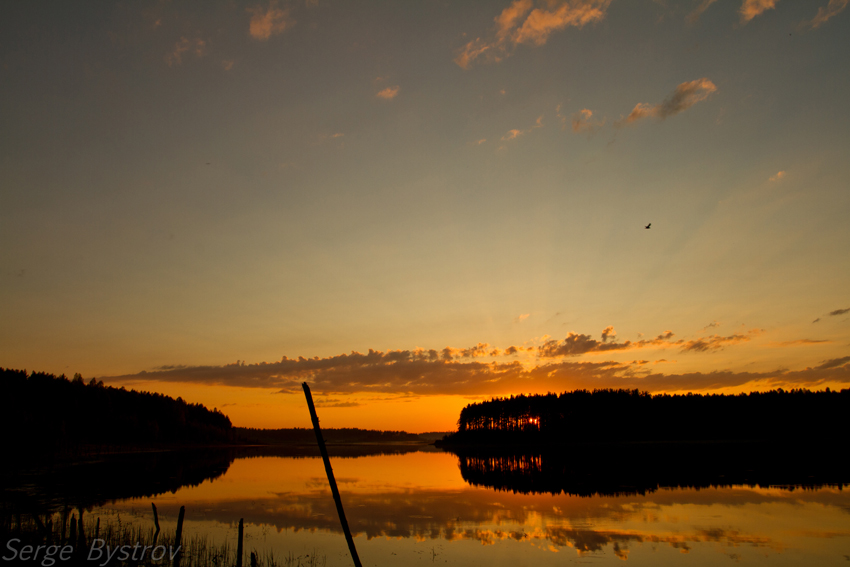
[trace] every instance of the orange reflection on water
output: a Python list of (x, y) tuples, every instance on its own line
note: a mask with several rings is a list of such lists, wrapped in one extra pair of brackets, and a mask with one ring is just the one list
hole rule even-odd
[[(498, 557), (533, 557), (543, 565), (556, 560), (559, 550), (645, 564), (678, 564), (676, 557), (695, 561), (695, 557), (745, 559), (789, 553), (809, 564), (826, 565), (842, 559), (850, 544), (850, 491), (827, 487), (814, 490), (738, 486), (702, 489), (660, 489), (650, 493), (587, 497), (567, 494), (522, 494), (468, 486), (459, 475), (457, 458), (450, 454), (424, 453), (331, 459), (351, 528), (356, 537), (361, 557), (391, 549), (398, 555), (383, 557), (380, 563), (404, 565), (403, 554), (419, 545), (443, 545), (442, 553), (457, 564), (478, 565), (490, 555), (481, 549), (498, 549)], [(155, 499), (171, 515), (179, 505), (186, 505), (188, 518), (229, 524), (243, 517), (251, 530), (272, 527), (283, 543), (315, 534), (342, 535), (320, 458), (261, 457), (236, 460), (222, 478)]]
[[(300, 458), (286, 457), (256, 457), (235, 460), (223, 476), (196, 486), (182, 488), (172, 497), (182, 503), (273, 498), (281, 494), (311, 493), (328, 490), (328, 482), (321, 458), (315, 457)], [(404, 492), (430, 490), (462, 490), (468, 486), (457, 473), (457, 457), (447, 453), (414, 452), (401, 455), (378, 455), (365, 458), (349, 458), (337, 457), (331, 459), (335, 477), (342, 493)]]

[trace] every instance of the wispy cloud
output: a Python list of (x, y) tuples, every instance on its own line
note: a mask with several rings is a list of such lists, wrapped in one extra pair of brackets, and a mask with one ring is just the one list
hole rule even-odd
[[(838, 316), (846, 314), (846, 313), (850, 312), (850, 308), (847, 308), (843, 309), (837, 309), (832, 311), (827, 314), (829, 316)], [(812, 323), (817, 323), (821, 321), (821, 317), (819, 317), (812, 321)]]
[(541, 114), (537, 119), (534, 125), (527, 129), (523, 130), (515, 129), (509, 130), (506, 134), (502, 136), (501, 141), (508, 141), (513, 140), (531, 132), (532, 131), (537, 128), (541, 128), (543, 126), (542, 123), (543, 116)]
[(652, 347), (670, 347), (684, 344), (684, 340), (672, 341), (673, 334), (671, 330), (661, 334), (655, 338), (636, 341), (627, 341), (620, 343), (615, 341), (607, 342), (613, 335), (613, 327), (608, 326), (602, 333), (603, 340), (599, 341), (586, 334), (568, 333), (567, 337), (562, 340), (552, 339), (545, 342), (538, 348), (538, 355), (543, 358), (570, 357), (586, 354), (628, 350)]
[(545, 0), (542, 7), (534, 8), (533, 0), (515, 0), (495, 18), (495, 27), (491, 37), (486, 39), (478, 38), (469, 42), (458, 51), (454, 60), (460, 67), (467, 69), (479, 58), (492, 62), (498, 62), (509, 55), (518, 44), (544, 45), (552, 33), (570, 27), (582, 27), (586, 24), (602, 20), (605, 16), (610, 0)]
[(691, 24), (695, 23), (699, 18), (706, 10), (709, 6), (716, 2), (716, 0), (702, 0), (698, 6), (687, 16), (686, 21)]
[(181, 65), (185, 55), (194, 55), (200, 58), (206, 54), (207, 46), (205, 40), (198, 38), (190, 39), (183, 37), (174, 45), (174, 50), (165, 56), (166, 63), (170, 66)]
[(750, 341), (754, 337), (762, 333), (761, 329), (754, 329), (745, 334), (735, 334), (725, 337), (718, 335), (714, 335), (685, 342), (681, 348), (681, 352), (708, 352), (720, 350), (729, 345)]
[(259, 40), (268, 40), (272, 35), (276, 35), (281, 33), (295, 24), (295, 21), (291, 18), (289, 8), (281, 9), (277, 7), (277, 2), (272, 0), (267, 7), (255, 6), (247, 9), (252, 15), (249, 25), (249, 33), (252, 38)]
[(830, 0), (826, 7), (820, 7), (816, 15), (808, 24), (813, 29), (817, 28), (842, 11), (847, 7), (849, 0)]
[(395, 98), (398, 94), (401, 88), (397, 85), (392, 87), (387, 87), (375, 94), (378, 97), (387, 100), (391, 100)]
[(770, 180), (768, 181), (774, 182), (778, 181), (785, 177), (786, 173), (785, 171), (779, 171), (768, 179)]
[(825, 370), (837, 368), (846, 367), (850, 361), (850, 356), (846, 356), (840, 358), (828, 360), (823, 362), (818, 366), (814, 369), (821, 370)]
[(535, 8), (513, 34), (512, 40), (516, 43), (531, 43), (537, 45), (545, 44), (550, 34), (571, 26), (580, 28), (589, 23), (603, 19), (611, 0), (587, 0), (567, 2), (548, 2), (548, 9)]
[(776, 345), (781, 347), (798, 346), (804, 346), (808, 345), (830, 343), (834, 342), (829, 340), (823, 339), (797, 339), (799, 340), (785, 341), (776, 343)]
[(593, 112), (588, 109), (583, 109), (572, 115), (571, 124), (572, 130), (576, 133), (583, 133), (592, 134), (604, 125), (606, 120), (604, 117), (601, 121), (593, 118)]
[(627, 117), (614, 124), (619, 127), (630, 124), (647, 117), (652, 117), (662, 120), (686, 110), (695, 104), (705, 100), (718, 89), (713, 82), (706, 78), (702, 78), (693, 81), (681, 83), (664, 101), (658, 104), (638, 103)]
[(363, 405), (362, 403), (354, 401), (345, 401), (337, 399), (332, 399), (324, 400), (318, 399), (316, 402), (316, 407), (323, 408), (346, 408), (359, 407)]
[(684, 339), (673, 340), (674, 335), (670, 330), (651, 339), (646, 339), (635, 341), (616, 342), (614, 329), (610, 326), (602, 331), (601, 341), (597, 341), (589, 335), (570, 332), (564, 340), (548, 340), (538, 348), (538, 355), (543, 358), (569, 357), (587, 354), (648, 348), (677, 348), (684, 353), (704, 353), (718, 351), (728, 346), (749, 341), (760, 334), (762, 330), (754, 329), (745, 334), (735, 334), (728, 336), (713, 335), (685, 341)]
[(775, 6), (778, 0), (744, 0), (744, 1), (739, 11), (742, 23), (746, 23), (767, 10), (775, 8)]

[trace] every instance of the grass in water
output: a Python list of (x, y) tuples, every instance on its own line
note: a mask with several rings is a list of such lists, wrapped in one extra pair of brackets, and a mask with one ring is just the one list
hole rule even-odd
[[(118, 566), (141, 565), (159, 566), (172, 565), (175, 548), (175, 534), (172, 530), (156, 532), (152, 526), (144, 526), (131, 522), (122, 522), (120, 515), (104, 522), (98, 520), (85, 522), (81, 534), (77, 531), (75, 520), (71, 520), (72, 527), (63, 524), (61, 514), (38, 517), (0, 517), (0, 543), (8, 556), (12, 548), (20, 552), (24, 546), (55, 546), (51, 556), (44, 560), (49, 547), (43, 547), (35, 562), (31, 560), (22, 563), (34, 565), (51, 565), (57, 567), (74, 564)], [(237, 545), (227, 541), (219, 543), (212, 541), (205, 535), (183, 535), (180, 551), (180, 567), (228, 567), (236, 565)], [(243, 567), (326, 567), (327, 558), (314, 551), (308, 555), (295, 555), (291, 552), (281, 558), (269, 550), (259, 551), (245, 549), (243, 559)], [(59, 552), (66, 545), (74, 548), (71, 560), (60, 560)]]

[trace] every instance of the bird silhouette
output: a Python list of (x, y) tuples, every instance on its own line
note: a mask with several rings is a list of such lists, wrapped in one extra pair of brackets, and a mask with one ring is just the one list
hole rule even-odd
[(646, 228), (644, 229), (650, 229), (651, 227), (651, 223), (650, 223), (644, 227)]

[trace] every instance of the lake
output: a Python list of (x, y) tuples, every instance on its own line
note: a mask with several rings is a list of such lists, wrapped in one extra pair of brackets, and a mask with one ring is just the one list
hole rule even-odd
[[(753, 565), (850, 565), (850, 493), (843, 484), (799, 486), (718, 485), (698, 487), (645, 486), (581, 495), (555, 490), (512, 490), (505, 482), (504, 460), (489, 460), (489, 470), (498, 469), (498, 482), (487, 486), (487, 477), (476, 476), (474, 486), (461, 474), (471, 466), (467, 458), (432, 449), (349, 457), (331, 455), (331, 460), (362, 565), (542, 566), (572, 564), (615, 565), (715, 565), (723, 562)], [(351, 563), (320, 457), (260, 455), (250, 457), (232, 456), (213, 467), (211, 473), (193, 476), (182, 467), (168, 490), (143, 488), (145, 474), (136, 481), (144, 497), (125, 497), (89, 504), (85, 520), (152, 526), (151, 502), (156, 502), (163, 530), (174, 530), (179, 506), (186, 506), (184, 538), (201, 537), (235, 543), (238, 519), (245, 518), (245, 550), (302, 558), (318, 554), (319, 565), (344, 566)], [(529, 458), (531, 465), (540, 465), (539, 458)], [(628, 475), (628, 463), (622, 463), (623, 475)], [(100, 500), (114, 497), (104, 491)], [(179, 474), (192, 476), (189, 482)]]

